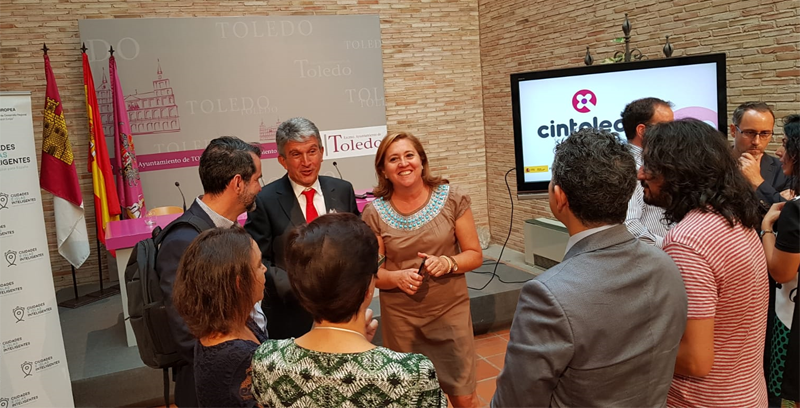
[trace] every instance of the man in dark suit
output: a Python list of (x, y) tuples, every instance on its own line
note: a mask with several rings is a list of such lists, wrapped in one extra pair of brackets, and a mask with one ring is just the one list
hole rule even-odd
[(791, 195), (787, 190), (790, 186), (789, 180), (782, 172), (779, 158), (765, 154), (765, 150), (772, 138), (775, 121), (774, 114), (769, 106), (763, 102), (746, 102), (734, 110), (730, 127), (731, 134), (734, 139), (734, 153), (738, 157), (743, 174), (756, 192), (764, 212), (774, 203), (786, 201)]
[(561, 263), (526, 283), (521, 292), (511, 329), (504, 367), (497, 380), (492, 407), (602, 406), (613, 407), (661, 407), (665, 405), (680, 341), (686, 324), (687, 298), (678, 268), (664, 252), (633, 237), (624, 224), (628, 202), (636, 184), (636, 164), (627, 147), (609, 132), (583, 128), (556, 146), (552, 180), (549, 187), (549, 205), (555, 217), (565, 225), (570, 235), (564, 259)]
[[(734, 140), (734, 153), (739, 159), (739, 163), (743, 174), (757, 194), (762, 216), (766, 214), (772, 204), (792, 199), (797, 192), (790, 191), (791, 181), (782, 171), (780, 160), (776, 157), (768, 155), (764, 151), (772, 138), (775, 119), (774, 113), (765, 102), (745, 102), (737, 107), (732, 116), (732, 123), (729, 130)], [(767, 324), (766, 347), (763, 359), (765, 376), (769, 377), (770, 360), (771, 354), (772, 324)], [(768, 322), (772, 322), (774, 318), (774, 297), (777, 283), (769, 276), (770, 286), (768, 316)]]
[[(259, 191), (261, 174), (260, 148), (233, 137), (226, 136), (212, 140), (200, 157), (199, 172), (205, 195), (198, 197), (187, 211), (204, 221), (207, 229), (215, 227), (222, 228), (231, 228), (241, 213), (254, 210), (255, 198)], [(177, 312), (172, 303), (172, 292), (180, 259), (189, 245), (200, 233), (190, 225), (180, 225), (170, 231), (161, 243), (156, 261), (156, 269), (160, 278), (160, 286), (165, 298), (165, 304), (170, 321), (170, 328), (184, 364), (175, 368), (175, 404), (180, 407), (198, 407), (194, 381), (193, 358), (196, 339), (189, 331), (183, 319)], [(251, 314), (258, 323), (259, 311), (255, 310)]]
[(265, 186), (256, 198), (256, 210), (249, 212), (245, 227), (261, 249), (263, 262), (268, 268), (266, 279), (264, 299), (262, 305), (267, 317), (268, 331), (271, 339), (281, 339), (301, 336), (309, 331), (313, 323), (311, 315), (301, 307), (292, 291), (286, 271), (283, 257), (285, 236), (295, 226), (304, 224), (321, 215), (331, 212), (349, 212), (359, 215), (352, 185), (347, 181), (318, 175), (323, 158), (324, 150), (318, 128), (308, 119), (297, 117), (283, 122), (276, 131), (276, 141), (279, 154), (278, 161), (288, 171), (284, 177)]

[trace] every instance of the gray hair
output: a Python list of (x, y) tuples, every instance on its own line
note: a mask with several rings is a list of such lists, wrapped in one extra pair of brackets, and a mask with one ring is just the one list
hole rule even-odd
[(285, 157), (285, 144), (290, 141), (303, 143), (307, 141), (312, 137), (316, 138), (320, 148), (323, 148), (320, 133), (316, 125), (308, 119), (301, 117), (296, 117), (287, 120), (280, 124), (276, 131), (276, 140), (278, 152), (280, 156)]

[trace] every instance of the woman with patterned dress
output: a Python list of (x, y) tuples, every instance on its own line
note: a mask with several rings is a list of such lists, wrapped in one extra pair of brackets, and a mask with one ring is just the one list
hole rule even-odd
[(800, 399), (800, 327), (797, 322), (800, 311), (797, 298), (798, 288), (798, 271), (800, 267), (800, 115), (789, 115), (784, 121), (783, 153), (779, 154), (783, 172), (786, 176), (793, 177), (792, 188), (795, 197), (786, 202), (774, 204), (762, 221), (762, 239), (770, 275), (777, 283), (774, 299), (774, 320), (768, 323), (772, 326), (770, 344), (769, 366), (767, 376), (767, 386), (771, 407), (798, 407)]
[(357, 216), (349, 213), (332, 213), (321, 217), (290, 232), (286, 241), (285, 259), (292, 288), (302, 306), (313, 316), (315, 323), (310, 332), (296, 339), (268, 340), (256, 350), (252, 363), (253, 393), (262, 405), (272, 407), (446, 407), (446, 399), (439, 385), (434, 365), (424, 355), (401, 353), (373, 345), (367, 339), (365, 314), (373, 297), (376, 273), (379, 267), (378, 244), (374, 234)]
[(267, 338), (266, 333), (257, 326), (250, 316), (253, 305), (261, 300), (263, 296), (266, 269), (262, 263), (260, 249), (244, 229), (235, 227), (231, 228), (217, 228), (204, 231), (190, 244), (180, 261), (174, 286), (173, 303), (197, 341), (194, 351), (194, 374), (199, 407), (252, 407), (257, 405), (251, 391), (250, 364), (254, 350)]
[(469, 407), (477, 405), (474, 342), (468, 292), (464, 273), (482, 265), (482, 253), (470, 206), (470, 198), (448, 184), (447, 180), (432, 176), (426, 154), (419, 140), (410, 133), (388, 134), (382, 141), (376, 154), (375, 167), (379, 184), (374, 190), (376, 199), (363, 210), (362, 218), (377, 235), (381, 253), (387, 258), (385, 264), (379, 271), (376, 285), (380, 290), (381, 322), (384, 346), (396, 351), (420, 353), (432, 359), (442, 387), (454, 407)]

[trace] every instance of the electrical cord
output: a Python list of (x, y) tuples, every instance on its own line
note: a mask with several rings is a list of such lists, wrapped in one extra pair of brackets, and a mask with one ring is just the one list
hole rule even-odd
[[(511, 167), (505, 174), (504, 178), (508, 193), (511, 206), (511, 212), (508, 233), (499, 255), (492, 270), (490, 279), (480, 288), (467, 287), (470, 289), (477, 290), (482, 290), (486, 288), (496, 276), (497, 276), (500, 281), (504, 283), (523, 283), (521, 282), (504, 282), (496, 273), (504, 251), (510, 238), (513, 226), (514, 206), (513, 198), (508, 180), (508, 175), (516, 169)], [(472, 273), (484, 274), (488, 274), (489, 272), (472, 271)]]

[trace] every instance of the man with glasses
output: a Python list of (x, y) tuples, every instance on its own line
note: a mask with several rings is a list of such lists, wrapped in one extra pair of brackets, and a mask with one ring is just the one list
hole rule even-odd
[[(661, 122), (669, 122), (674, 120), (674, 116), (671, 103), (657, 98), (650, 97), (633, 101), (626, 106), (621, 114), (622, 123), (628, 142), (629, 149), (635, 160), (637, 172), (642, 165), (642, 147), (645, 131), (648, 127)], [(641, 185), (637, 184), (628, 206), (625, 223), (630, 233), (646, 243), (660, 247), (668, 229), (666, 225), (662, 223), (663, 209), (645, 203), (643, 197), (643, 189)]]
[(772, 137), (775, 120), (774, 114), (769, 106), (763, 102), (745, 102), (734, 110), (730, 132), (734, 139), (734, 154), (738, 158), (742, 172), (750, 184), (755, 190), (764, 213), (774, 203), (786, 201), (781, 193), (788, 195), (784, 190), (789, 189), (789, 181), (782, 171), (779, 159), (769, 155), (764, 152)]
[(318, 127), (308, 119), (297, 117), (281, 123), (276, 132), (276, 142), (279, 155), (278, 161), (288, 172), (285, 176), (263, 187), (257, 197), (255, 211), (249, 212), (245, 228), (257, 243), (262, 253), (262, 261), (267, 268), (264, 299), (262, 305), (267, 317), (268, 332), (271, 339), (297, 338), (308, 332), (313, 322), (311, 315), (301, 307), (292, 290), (284, 264), (284, 238), (294, 226), (306, 224), (319, 216), (332, 212), (348, 212), (359, 215), (352, 185), (344, 180), (319, 175), (324, 150)]

